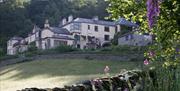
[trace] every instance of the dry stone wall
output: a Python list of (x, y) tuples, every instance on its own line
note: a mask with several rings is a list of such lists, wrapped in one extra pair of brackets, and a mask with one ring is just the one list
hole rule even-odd
[(97, 79), (82, 81), (84, 82), (75, 85), (69, 86), (65, 86), (62, 88), (60, 88), (56, 87), (51, 89), (51, 88), (42, 89), (38, 88), (27, 88), (20, 90), (17, 91), (142, 91), (142, 87), (141, 85), (142, 79), (141, 81), (142, 75), (142, 71), (128, 71), (126, 72), (125, 72), (116, 76), (104, 78), (95, 78)]

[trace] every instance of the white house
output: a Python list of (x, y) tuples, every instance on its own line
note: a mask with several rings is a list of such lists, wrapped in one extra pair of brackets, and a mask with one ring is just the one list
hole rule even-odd
[(41, 35), (41, 44), (40, 42), (42, 49), (47, 49), (56, 47), (63, 44), (64, 45), (73, 45), (74, 41), (74, 40), (71, 34), (67, 29), (58, 27), (50, 27), (48, 23), (47, 21), (43, 30), (42, 28)]
[(139, 34), (136, 32), (132, 31), (132, 32), (127, 33), (123, 35), (118, 38), (118, 45), (125, 45), (140, 46), (144, 46), (148, 45), (152, 43), (152, 36), (149, 35)]
[(19, 48), (19, 46), (23, 45), (24, 44), (20, 41), (23, 41), (23, 38), (19, 37), (13, 37), (8, 41), (7, 42), (7, 54), (12, 55), (16, 54), (18, 52)]
[[(16, 54), (18, 52), (22, 52), (28, 49), (28, 45), (34, 43), (37, 48), (40, 49), (47, 49), (56, 47), (60, 45), (69, 45), (74, 46), (78, 48), (84, 49), (89, 48), (98, 48), (103, 46), (111, 41), (116, 33), (121, 31), (121, 25), (126, 26), (133, 27), (137, 27), (137, 25), (131, 22), (124, 19), (125, 18), (120, 18), (119, 20), (114, 22), (108, 21), (99, 20), (98, 17), (95, 17), (91, 19), (81, 18), (79, 18), (73, 19), (73, 16), (69, 16), (68, 19), (63, 18), (62, 22), (59, 27), (51, 27), (49, 24), (48, 20), (45, 21), (44, 27), (45, 28), (41, 29), (36, 26), (35, 25), (31, 33), (29, 33), (28, 37), (24, 38), (25, 39), (21, 38), (21, 40), (14, 40), (10, 39), (8, 42), (7, 54), (12, 55)], [(17, 44), (13, 44), (16, 42), (17, 42)], [(8, 45), (11, 44), (13, 45)]]
[(41, 29), (36, 26), (35, 25), (31, 33), (29, 33), (28, 37), (24, 38), (24, 39), (20, 37), (14, 37), (10, 39), (7, 43), (7, 54), (9, 55), (13, 55), (19, 52), (23, 52), (27, 50), (28, 50), (28, 45), (35, 44), (34, 46), (35, 46), (39, 49), (48, 49), (53, 48), (55, 47), (63, 44), (64, 45), (72, 45), (74, 44), (74, 40), (71, 34), (67, 29), (58, 27), (50, 27), (49, 22), (48, 24), (48, 20), (47, 19), (44, 25), (44, 27), (45, 28)]
[(120, 18), (119, 20), (115, 22), (99, 20), (98, 17), (95, 17), (91, 19), (82, 18), (78, 18), (74, 19), (73, 18), (72, 16), (69, 16), (67, 21), (65, 18), (62, 21), (61, 27), (65, 28), (72, 33), (75, 40), (75, 44), (77, 48), (82, 48), (80, 49), (89, 48), (97, 48), (103, 46), (104, 46), (104, 44), (110, 43), (110, 42), (113, 38), (115, 34), (116, 33), (121, 31), (121, 25), (125, 25), (133, 27), (137, 27), (137, 25), (124, 19), (125, 18)]

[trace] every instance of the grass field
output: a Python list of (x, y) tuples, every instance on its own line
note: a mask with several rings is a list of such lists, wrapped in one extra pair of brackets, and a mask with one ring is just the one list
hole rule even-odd
[(92, 79), (97, 77), (101, 77), (105, 76), (103, 70), (106, 65), (110, 66), (110, 71), (111, 75), (114, 75), (121, 72), (123, 68), (124, 69), (128, 69), (140, 68), (140, 62), (130, 62), (120, 61), (92, 60), (82, 60), (76, 59), (70, 60), (66, 59), (66, 60), (55, 59), (49, 60), (41, 60), (35, 61), (12, 65), (0, 68), (0, 91), (14, 91), (20, 89), (33, 87), (46, 88), (60, 87), (64, 85), (70, 85), (88, 79)]

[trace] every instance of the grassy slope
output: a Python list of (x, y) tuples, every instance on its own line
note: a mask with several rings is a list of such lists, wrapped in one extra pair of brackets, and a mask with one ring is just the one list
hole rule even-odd
[(70, 60), (63, 60), (53, 59), (51, 60), (43, 60), (35, 61), (24, 63), (13, 65), (1, 68), (0, 69), (0, 90), (3, 91), (12, 91), (28, 87), (38, 87), (43, 88), (61, 86), (65, 85), (69, 85), (86, 79), (91, 79), (96, 77), (100, 77), (104, 76), (103, 71), (104, 67), (107, 65), (110, 67), (111, 71), (110, 70), (111, 75), (117, 74), (117, 73), (121, 72), (122, 69), (128, 69), (139, 68), (140, 66), (140, 62), (130, 62), (110, 61), (90, 60), (80, 60), (76, 59)]

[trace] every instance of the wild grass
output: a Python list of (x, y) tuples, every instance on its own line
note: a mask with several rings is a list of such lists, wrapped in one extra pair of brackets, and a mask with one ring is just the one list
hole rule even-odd
[[(175, 66), (166, 67), (162, 67), (162, 62), (155, 62), (143, 68), (144, 71), (147, 72), (146, 75), (148, 77), (143, 78), (144, 82), (143, 84), (144, 88), (144, 90), (142, 91), (179, 91), (180, 89), (180, 67), (179, 65)], [(146, 68), (146, 67), (150, 69), (148, 71)], [(150, 78), (151, 76), (151, 80)], [(147, 74), (148, 73), (150, 74)]]

